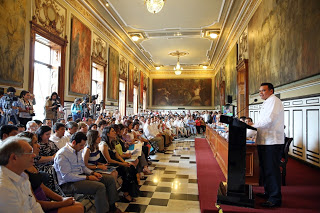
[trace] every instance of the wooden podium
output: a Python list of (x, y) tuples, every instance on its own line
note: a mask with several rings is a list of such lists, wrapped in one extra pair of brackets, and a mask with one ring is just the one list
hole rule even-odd
[(254, 199), (252, 189), (252, 185), (245, 184), (246, 164), (246, 132), (247, 128), (251, 129), (256, 130), (256, 129), (235, 118), (227, 116), (221, 115), (220, 122), (225, 123), (229, 125), (228, 155), (228, 173), (227, 184), (220, 182), (217, 198), (217, 203), (222, 204), (233, 205), (238, 206), (249, 207), (254, 208)]

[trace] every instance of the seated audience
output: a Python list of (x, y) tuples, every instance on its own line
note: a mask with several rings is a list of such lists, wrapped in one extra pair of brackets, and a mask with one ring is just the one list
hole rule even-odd
[(65, 125), (62, 123), (56, 122), (53, 127), (53, 132), (55, 133), (51, 135), (49, 139), (50, 140), (54, 142), (56, 146), (60, 149), (65, 146), (69, 139), (68, 137), (64, 136), (65, 132)]
[(145, 123), (143, 131), (148, 140), (149, 140), (155, 151), (158, 151), (163, 153), (165, 152), (164, 143), (164, 139), (161, 134), (156, 131), (155, 128), (152, 127), (151, 119), (149, 118), (148, 118)]
[(14, 136), (18, 134), (18, 128), (14, 125), (2, 125), (0, 128), (0, 133), (1, 141), (2, 141), (11, 136)]
[[(83, 213), (84, 209), (81, 203), (75, 201), (74, 197), (62, 197), (54, 192), (43, 184), (44, 174), (37, 169), (34, 165), (31, 166), (24, 171), (28, 174), (32, 189), (34, 195), (37, 201), (45, 212), (49, 212), (51, 213), (56, 212), (60, 213), (64, 212), (66, 213), (70, 212), (79, 213)], [(30, 139), (29, 144), (33, 149), (33, 153), (38, 156), (40, 149), (40, 145), (38, 144), (38, 140), (36, 134), (29, 132), (23, 132), (19, 134), (18, 133), (18, 137), (25, 137)]]
[(59, 150), (55, 157), (54, 162), (54, 167), (56, 171), (59, 184), (63, 190), (69, 189), (73, 189), (73, 193), (90, 194), (95, 196), (95, 202), (96, 212), (100, 213), (104, 213), (109, 211), (113, 212), (117, 212), (121, 211), (115, 207), (115, 202), (119, 199), (115, 181), (113, 177), (109, 176), (103, 176), (99, 173), (93, 171), (85, 166), (80, 152), (85, 146), (87, 138), (83, 132), (78, 132), (73, 134), (69, 143), (65, 146)]
[(43, 212), (43, 211), (39, 203), (37, 203), (32, 193), (30, 183), (27, 175), (23, 171), (32, 166), (35, 155), (32, 151), (32, 147), (28, 143), (29, 139), (25, 138), (11, 137), (1, 143), (0, 146), (0, 200), (1, 212), (6, 212), (10, 213), (17, 212), (28, 212), (39, 213)]
[[(106, 171), (108, 168), (107, 164), (99, 162), (100, 158), (103, 157), (101, 151), (100, 151), (98, 146), (101, 140), (101, 138), (97, 130), (89, 130), (87, 134), (87, 145), (84, 149), (83, 153), (83, 157), (84, 163), (86, 167), (92, 170), (97, 170), (97, 169)], [(118, 173), (116, 170), (111, 172), (112, 177), (117, 181)]]
[(35, 133), (38, 128), (39, 128), (38, 124), (34, 121), (29, 121), (28, 123), (27, 121), (26, 127), (26, 131), (30, 132)]
[(128, 202), (133, 202), (136, 200), (135, 199), (131, 197), (134, 195), (133, 191), (129, 192), (129, 191), (133, 185), (134, 187), (136, 183), (137, 185), (137, 181), (136, 174), (137, 174), (136, 170), (133, 165), (127, 162), (126, 163), (122, 157), (116, 152), (115, 147), (112, 141), (116, 139), (117, 135), (116, 132), (113, 127), (109, 126), (108, 125), (103, 131), (100, 144), (99, 145), (99, 149), (103, 155), (106, 163), (110, 164), (111, 165), (118, 166), (117, 168), (118, 174), (122, 177), (123, 183), (121, 189), (124, 193), (124, 197), (123, 201)]
[(97, 124), (93, 123), (89, 126), (89, 130), (97, 130), (98, 132), (98, 129)]
[(88, 130), (88, 125), (84, 122), (79, 122), (78, 125), (78, 131), (80, 132), (84, 132), (82, 133), (87, 134)]
[(73, 121), (69, 121), (66, 125), (66, 132), (65, 130), (64, 137), (65, 135), (68, 139), (69, 142), (71, 137), (76, 131), (77, 133), (78, 125), (77, 123)]
[(52, 120), (47, 118), (45, 120), (44, 118), (42, 125), (45, 126), (50, 126), (48, 127), (52, 128)]
[(18, 129), (18, 133), (26, 131), (25, 130), (25, 126), (24, 125), (20, 123), (21, 124), (17, 124), (16, 126)]
[(50, 140), (49, 140), (51, 133), (51, 128), (48, 126), (41, 126), (36, 132), (38, 139), (39, 144), (40, 142), (40, 150), (39, 154), (36, 158), (35, 161), (35, 165), (38, 170), (41, 171), (48, 173), (50, 177), (47, 181), (44, 182), (45, 185), (52, 189), (54, 189), (53, 176), (53, 162), (56, 152), (59, 150), (55, 143)]

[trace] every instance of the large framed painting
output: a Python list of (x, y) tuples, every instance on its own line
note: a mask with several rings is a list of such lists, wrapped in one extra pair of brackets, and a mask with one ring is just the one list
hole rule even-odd
[(276, 87), (300, 80), (320, 73), (320, 41), (319, 36), (320, 32), (319, 21), (319, 13), (320, 7), (319, 0), (297, 1), (285, 1), (270, 0), (266, 1), (262, 1), (255, 13), (248, 24), (248, 33), (249, 59), (249, 94), (257, 94), (261, 83), (266, 82), (271, 82)]
[(143, 105), (143, 96), (144, 82), (143, 83), (144, 76), (142, 71), (140, 69), (140, 90), (139, 101), (140, 105)]
[(73, 16), (71, 22), (71, 28), (70, 61), (69, 92), (72, 94), (90, 94), (90, 90), (91, 82), (90, 73), (91, 45), (91, 30), (78, 19)]
[(26, 22), (26, 0), (4, 0), (0, 2), (0, 35), (1, 39), (0, 52), (0, 84), (6, 85), (10, 86), (23, 87), (24, 65), (25, 42)]
[(108, 94), (107, 99), (110, 101), (117, 101), (119, 98), (119, 52), (111, 46), (109, 48), (109, 57), (108, 76)]
[(152, 105), (155, 106), (212, 106), (212, 79), (152, 79)]
[(130, 61), (129, 64), (129, 68), (128, 83), (128, 101), (129, 103), (133, 103), (134, 86), (134, 72), (135, 68), (133, 64)]

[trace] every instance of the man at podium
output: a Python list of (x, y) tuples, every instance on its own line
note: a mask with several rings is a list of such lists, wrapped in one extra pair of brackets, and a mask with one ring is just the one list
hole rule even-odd
[(260, 177), (262, 177), (265, 191), (264, 193), (258, 193), (257, 196), (264, 198), (268, 201), (261, 204), (264, 207), (272, 208), (281, 206), (281, 181), (280, 162), (284, 141), (284, 109), (281, 100), (274, 95), (274, 86), (270, 83), (262, 83), (259, 90), (259, 95), (264, 101), (261, 108), (259, 120), (252, 126), (257, 128), (257, 136), (256, 141), (258, 150), (260, 170)]

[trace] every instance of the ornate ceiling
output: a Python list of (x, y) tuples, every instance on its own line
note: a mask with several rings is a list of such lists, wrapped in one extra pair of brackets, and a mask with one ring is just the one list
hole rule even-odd
[[(185, 51), (190, 54), (180, 58), (180, 62), (185, 70), (203, 70), (202, 65), (209, 65), (207, 71), (213, 71), (217, 70), (224, 59), (229, 50), (235, 43), (247, 24), (259, 4), (261, 0), (167, 0), (162, 10), (156, 14), (149, 13), (143, 0), (81, 0), (83, 4), (93, 12), (98, 17), (105, 20), (108, 24), (110, 29), (144, 62), (152, 73), (157, 72), (155, 67), (161, 64), (161, 71), (172, 70), (177, 62), (177, 58), (169, 55), (169, 52), (177, 51)], [(219, 30), (219, 37), (215, 39), (210, 38), (207, 33), (211, 30)], [(135, 42), (131, 38), (131, 34), (138, 34), (143, 38)]]

